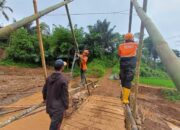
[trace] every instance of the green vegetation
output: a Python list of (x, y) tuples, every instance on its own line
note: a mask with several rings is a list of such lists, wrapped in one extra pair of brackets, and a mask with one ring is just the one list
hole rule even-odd
[(11, 66), (22, 67), (29, 68), (33, 68), (40, 67), (38, 65), (34, 64), (27, 63), (17, 62), (12, 61), (14, 60), (5, 59), (4, 60), (0, 60), (0, 65), (5, 66)]
[(140, 76), (143, 77), (155, 77), (165, 79), (169, 79), (169, 77), (166, 72), (161, 69), (162, 68), (157, 68), (155, 69), (148, 65), (149, 64), (141, 63), (140, 72)]
[(119, 74), (120, 72), (120, 68), (119, 61), (117, 65), (117, 63), (113, 66), (112, 70), (112, 74)]
[(158, 78), (150, 77), (140, 77), (140, 83), (154, 86), (162, 87), (171, 88), (175, 88), (175, 86), (173, 82), (171, 81), (173, 80), (160, 78), (156, 77)]
[(168, 100), (175, 101), (180, 101), (180, 92), (175, 90), (170, 90), (166, 89), (168, 90), (163, 90), (162, 92), (163, 96), (164, 94), (165, 96)]
[(10, 45), (7, 49), (7, 55), (8, 53), (7, 59), (10, 59), (17, 62), (30, 63), (39, 63), (40, 61), (40, 57), (38, 45), (37, 40), (37, 38), (33, 35), (28, 34), (27, 30), (23, 28), (21, 28), (15, 32), (14, 31), (10, 37), (9, 44)]
[[(99, 77), (103, 76), (105, 72), (108, 68), (112, 68), (112, 73), (115, 74), (115, 73), (119, 74), (119, 62), (117, 56), (117, 47), (119, 43), (123, 42), (123, 36), (118, 33), (113, 32), (115, 26), (111, 27), (109, 22), (106, 20), (102, 21), (98, 20), (94, 25), (88, 25), (88, 32), (84, 32), (84, 28), (80, 27), (78, 29), (77, 25), (74, 26), (76, 38), (79, 45), (80, 52), (84, 49), (89, 49), (90, 51), (89, 59), (88, 64), (88, 70), (87, 75), (89, 76), (93, 75), (94, 76)], [(5, 60), (0, 60), (0, 65), (4, 65), (9, 66), (11, 65), (16, 66), (31, 67), (40, 66), (41, 62), (40, 57), (38, 41), (36, 33), (36, 26), (31, 26), (34, 24), (30, 23), (12, 33), (8, 39), (0, 40), (1, 43), (3, 43), (2, 48), (5, 48), (7, 56)], [(75, 49), (73, 40), (71, 32), (69, 27), (64, 27), (60, 25), (54, 25), (52, 31), (46, 23), (41, 23), (42, 34), (45, 52), (46, 63), (51, 66), (56, 58), (61, 58), (67, 61), (71, 64), (74, 55)], [(153, 46), (151, 38), (147, 37), (144, 41), (144, 44), (140, 74), (140, 83), (156, 86), (162, 86), (170, 88), (174, 88), (174, 85), (166, 73), (155, 49)], [(79, 75), (79, 68), (77, 65), (74, 69), (74, 74), (75, 76)], [(177, 54), (179, 54), (177, 50)]]
[(109, 68), (113, 66), (113, 63), (115, 63), (115, 59), (113, 60), (114, 59), (105, 58), (105, 57), (101, 59), (94, 59), (88, 66), (89, 69), (88, 70), (87, 76), (88, 74), (89, 76), (92, 75), (94, 77), (102, 77), (105, 73), (107, 70)]
[[(90, 77), (96, 77), (98, 78), (103, 76), (107, 70), (108, 69), (112, 67), (115, 62), (116, 64), (116, 59), (114, 59), (110, 58), (112, 59), (105, 57), (101, 59), (95, 59), (91, 61), (88, 65), (87, 75)], [(79, 76), (80, 74), (80, 70), (78, 69), (80, 69), (77, 65), (74, 70), (74, 71), (73, 75), (75, 76)]]

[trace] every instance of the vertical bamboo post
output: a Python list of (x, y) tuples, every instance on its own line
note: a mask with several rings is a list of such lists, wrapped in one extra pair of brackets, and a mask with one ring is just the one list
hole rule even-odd
[[(40, 26), (39, 21), (39, 19), (36, 19), (37, 32), (39, 43), (40, 50), (41, 56), (41, 60), (44, 72), (44, 74), (45, 80), (47, 78), (47, 74), (46, 63), (45, 59), (44, 50), (42, 38)], [(36, 16), (38, 12), (37, 4), (37, 1), (35, 0), (33, 0), (34, 10)]]
[[(145, 23), (141, 22), (140, 33), (139, 40), (139, 44), (137, 58), (136, 67), (136, 71), (135, 78), (136, 76), (135, 82), (135, 86), (134, 90), (135, 92), (133, 106), (133, 117), (136, 118), (137, 108), (137, 102), (138, 88), (139, 82), (140, 72), (140, 68), (142, 53), (143, 46), (144, 30), (145, 26), (144, 28), (144, 24)], [(146, 13), (147, 9), (147, 0), (143, 0), (143, 9)]]
[[(75, 32), (74, 32), (73, 24), (72, 24), (71, 16), (70, 16), (69, 9), (67, 4), (65, 5), (66, 13), (67, 13), (68, 19), (69, 20), (70, 29), (71, 29), (72, 37), (73, 37), (74, 44), (76, 48), (76, 51), (79, 53), (79, 47), (78, 47), (78, 44), (76, 39)], [(71, 67), (71, 77), (73, 77), (73, 69), (74, 69), (75, 63), (76, 62), (76, 54), (75, 54), (73, 59), (72, 67)], [(65, 0), (64, 0), (65, 1)], [(75, 52), (76, 53), (76, 52)]]
[[(79, 54), (79, 50), (78, 45), (74, 31), (72, 22), (71, 17), (69, 11), (68, 5), (66, 4), (65, 6), (68, 18), (71, 31), (74, 42), (75, 45), (78, 52)], [(64, 0), (64, 1), (65, 1), (66, 0)]]
[(130, 33), (131, 32), (132, 24), (132, 17), (133, 9), (133, 5), (131, 1), (130, 0), (130, 4), (129, 17), (129, 25), (128, 32)]
[[(129, 21), (128, 32), (131, 33), (132, 27), (132, 19), (133, 9), (133, 5), (131, 1), (130, 2), (129, 16)], [(127, 111), (125, 114), (126, 114), (126, 129), (129, 130), (131, 129), (131, 126), (129, 118), (127, 115)], [(130, 107), (131, 105), (132, 103), (133, 105), (133, 98), (134, 97), (130, 96)]]

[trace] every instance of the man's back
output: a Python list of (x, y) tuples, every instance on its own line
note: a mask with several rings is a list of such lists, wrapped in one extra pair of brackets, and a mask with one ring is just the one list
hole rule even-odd
[(43, 89), (43, 97), (46, 101), (46, 107), (47, 113), (52, 114), (64, 112), (68, 107), (68, 86), (67, 81), (63, 76), (61, 73), (57, 72), (57, 73), (55, 72), (47, 78), (46, 83)]
[(120, 57), (132, 57), (136, 56), (136, 49), (137, 51), (138, 44), (134, 42), (126, 42), (128, 43), (123, 43), (119, 45), (119, 47), (118, 52)]

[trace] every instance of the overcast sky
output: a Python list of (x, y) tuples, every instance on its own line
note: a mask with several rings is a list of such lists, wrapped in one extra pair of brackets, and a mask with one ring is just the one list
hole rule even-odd
[[(72, 15), (73, 24), (77, 24), (80, 27), (84, 27), (85, 31), (87, 31), (87, 25), (91, 25), (95, 24), (98, 19), (102, 20), (106, 19), (111, 22), (111, 26), (116, 26), (115, 31), (123, 34), (127, 32), (128, 28), (128, 16), (129, 4), (129, 0), (75, 0), (69, 4), (70, 13), (74, 14), (79, 13), (104, 13), (124, 11), (123, 14), (117, 14), (95, 15)], [(168, 41), (170, 48), (175, 48), (180, 50), (180, 0), (148, 0), (148, 14), (156, 25), (164, 37)], [(5, 25), (12, 23), (12, 19), (20, 20), (26, 16), (33, 14), (33, 5), (32, 0), (7, 0), (7, 5), (11, 7), (14, 11), (13, 14), (7, 12), (11, 18), (11, 22), (7, 22), (4, 17), (0, 14), (0, 24)], [(67, 16), (59, 15), (65, 13), (65, 8), (63, 7), (45, 16), (40, 19), (41, 22), (45, 22), (52, 27), (53, 24), (67, 26), (68, 24)], [(44, 9), (63, 0), (38, 0), (38, 9), (40, 10)], [(140, 25), (140, 21), (134, 10), (132, 33), (139, 32)], [(137, 0), (141, 5), (142, 0)]]

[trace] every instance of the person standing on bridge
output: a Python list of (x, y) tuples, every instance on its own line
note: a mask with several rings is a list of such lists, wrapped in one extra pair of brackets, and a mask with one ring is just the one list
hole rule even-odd
[(124, 36), (125, 42), (119, 45), (118, 52), (120, 59), (120, 78), (123, 90), (122, 93), (122, 100), (124, 104), (129, 104), (129, 98), (131, 86), (131, 81), (132, 81), (134, 77), (134, 73), (136, 65), (136, 53), (138, 46), (138, 45), (135, 41), (134, 43), (134, 38), (133, 34), (129, 33), (128, 33)]
[(82, 54), (77, 56), (81, 57), (80, 58), (80, 68), (81, 80), (81, 84), (85, 84), (86, 82), (86, 78), (87, 64), (89, 52), (89, 50), (84, 50)]
[(63, 118), (65, 110), (67, 110), (68, 109), (69, 101), (68, 85), (68, 81), (67, 80), (62, 74), (62, 72), (64, 68), (67, 64), (67, 63), (60, 59), (58, 59), (57, 61), (56, 59), (54, 66), (55, 72), (50, 75), (47, 79), (42, 91), (43, 95), (44, 102), (46, 103), (46, 110), (49, 115), (51, 119), (51, 122), (49, 130), (60, 130), (60, 128)]

